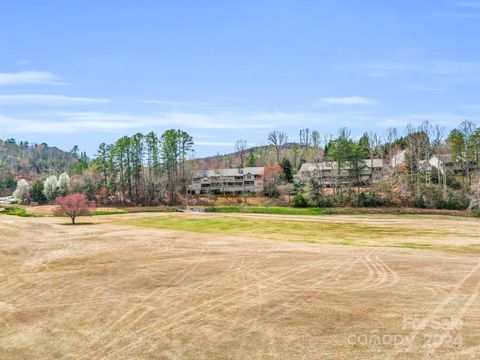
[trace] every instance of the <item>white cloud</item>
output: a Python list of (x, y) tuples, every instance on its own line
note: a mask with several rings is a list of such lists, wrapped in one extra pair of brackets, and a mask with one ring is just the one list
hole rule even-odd
[(424, 113), (402, 114), (382, 113), (375, 111), (327, 111), (293, 112), (179, 112), (152, 113), (139, 115), (126, 113), (76, 111), (64, 112), (40, 112), (10, 115), (0, 115), (0, 127), (3, 133), (10, 134), (71, 134), (76, 136), (95, 132), (102, 133), (114, 133), (119, 135), (132, 132), (162, 131), (167, 128), (181, 128), (189, 131), (204, 130), (210, 138), (199, 139), (198, 145), (207, 146), (230, 146), (228, 139), (218, 138), (218, 130), (228, 130), (232, 133), (243, 130), (264, 132), (274, 129), (282, 128), (288, 130), (306, 127), (321, 129), (325, 132), (335, 132), (338, 127), (345, 126), (353, 129), (357, 129), (365, 124), (382, 129), (391, 126), (405, 127), (409, 123), (418, 124), (425, 120), (443, 125), (447, 127), (456, 126), (464, 119), (479, 120), (480, 115), (476, 109), (462, 110), (457, 113)]
[(377, 102), (376, 101), (368, 98), (357, 96), (351, 96), (349, 97), (330, 97), (322, 98), (318, 101), (321, 103), (331, 104), (338, 105), (363, 105), (374, 104)]
[(103, 104), (111, 102), (109, 99), (97, 98), (79, 97), (75, 97), (59, 95), (35, 94), (8, 94), (4, 95), (0, 94), (0, 104), (7, 105), (21, 105), (28, 104), (51, 105), (80, 105)]
[(32, 71), (20, 71), (22, 72), (10, 73), (0, 73), (0, 85), (17, 85), (37, 83), (52, 83), (56, 81), (56, 77), (52, 74), (48, 72)]
[(0, 115), (0, 127), (7, 133), (84, 133), (92, 131), (113, 132), (124, 132), (129, 129), (141, 131), (151, 129), (171, 127), (176, 128), (218, 130), (225, 129), (229, 130), (246, 129), (270, 129), (287, 126), (331, 124), (349, 118), (349, 114), (330, 114), (274, 112), (239, 113), (233, 112), (205, 113), (183, 112), (173, 112), (142, 115), (102, 112), (56, 112), (40, 113), (36, 112), (35, 116), (17, 116)]

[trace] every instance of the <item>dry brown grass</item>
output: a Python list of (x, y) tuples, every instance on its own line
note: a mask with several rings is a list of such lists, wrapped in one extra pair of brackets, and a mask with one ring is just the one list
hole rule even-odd
[[(143, 218), (145, 213), (88, 218), (92, 225), (66, 226), (64, 219), (0, 216), (0, 359), (7, 359), (344, 359), (365, 359), (478, 358), (480, 351), (480, 262), (478, 257), (466, 252), (396, 248), (361, 246), (343, 246), (286, 241), (285, 236), (256, 236), (256, 232), (224, 235), (131, 226), (125, 222)], [(460, 246), (472, 246), (470, 238), (479, 222), (426, 219), (379, 219), (363, 217), (336, 216), (319, 218), (289, 217), (291, 222), (302, 223), (342, 221), (346, 224), (401, 227), (419, 230), (419, 242), (458, 242)], [(160, 217), (176, 216), (183, 221), (192, 216), (205, 218), (252, 219), (253, 215), (233, 215), (147, 214)], [(452, 315), (463, 322), (454, 329), (438, 329), (438, 319), (444, 323)], [(413, 329), (402, 320), (426, 320), (425, 329)], [(262, 221), (285, 221), (285, 217), (254, 216)], [(443, 229), (450, 234), (442, 239), (429, 235), (429, 231), (436, 234)], [(380, 344), (364, 344), (364, 339), (375, 340), (378, 335), (383, 338)], [(389, 336), (404, 340), (398, 347), (389, 343)], [(374, 243), (377, 236), (373, 231), (363, 235)], [(406, 339), (414, 339), (414, 343), (409, 349)], [(444, 340), (429, 345), (429, 339)]]

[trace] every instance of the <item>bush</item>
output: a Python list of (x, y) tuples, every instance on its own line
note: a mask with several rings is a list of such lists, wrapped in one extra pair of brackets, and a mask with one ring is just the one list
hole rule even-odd
[(437, 203), (437, 207), (438, 209), (459, 210), (464, 210), (468, 208), (470, 203), (468, 199), (462, 198), (456, 198), (452, 196), (451, 196), (446, 199), (442, 199)]
[(335, 200), (331, 197), (323, 196), (316, 200), (315, 205), (316, 207), (325, 208), (331, 207), (335, 207)]
[(420, 208), (426, 208), (426, 203), (425, 198), (424, 196), (420, 196), (413, 199), (413, 207)]
[(34, 215), (27, 213), (28, 212), (24, 208), (16, 206), (9, 206), (4, 209), (6, 210), (2, 212), (2, 214), (18, 216), (23, 217), (31, 217)]
[(390, 206), (394, 205), (394, 202), (390, 199), (382, 197), (380, 194), (373, 192), (363, 192), (358, 195), (356, 202), (357, 207), (373, 207)]
[(469, 204), (468, 209), (469, 210), (473, 213), (474, 216), (480, 217), (480, 199), (472, 199)]
[(306, 198), (301, 194), (297, 194), (293, 199), (292, 203), (293, 207), (299, 208), (303, 208), (308, 207), (308, 202)]

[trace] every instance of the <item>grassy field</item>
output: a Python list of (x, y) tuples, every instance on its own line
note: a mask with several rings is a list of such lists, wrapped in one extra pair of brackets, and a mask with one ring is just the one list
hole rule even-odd
[[(347, 221), (335, 221), (335, 218), (328, 218), (328, 221), (305, 221), (296, 218), (278, 219), (266, 217), (221, 217), (196, 215), (198, 216), (176, 216), (144, 217), (137, 219), (127, 220), (126, 224), (161, 229), (183, 231), (206, 234), (215, 234), (265, 239), (279, 239), (291, 241), (345, 245), (402, 247), (423, 249), (428, 248), (473, 252), (480, 252), (480, 234), (477, 230), (476, 223), (461, 230), (447, 226), (443, 226), (441, 221), (437, 221), (437, 226), (419, 225), (418, 222), (412, 223), (403, 221), (399, 223), (381, 220), (388, 219), (408, 220), (412, 217), (400, 215), (393, 217), (386, 217), (382, 215), (362, 217), (368, 221), (357, 221), (354, 216)], [(457, 241), (460, 234), (463, 241)]]
[(101, 359), (110, 360), (145, 359), (394, 359), (478, 359), (480, 354), (480, 263), (476, 248), (480, 249), (479, 221), (460, 221), (447, 217), (425, 218), (377, 215), (328, 215), (318, 216), (257, 214), (121, 213), (79, 219), (84, 226), (66, 226), (68, 219), (53, 217), (27, 217), (0, 215), (0, 359)]

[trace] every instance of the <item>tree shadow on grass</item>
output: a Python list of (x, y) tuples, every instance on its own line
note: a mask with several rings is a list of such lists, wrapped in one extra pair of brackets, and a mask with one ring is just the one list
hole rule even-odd
[(71, 223), (63, 223), (59, 225), (70, 226), (80, 226), (91, 225), (95, 225), (95, 223), (91, 222), (81, 222), (73, 224)]

